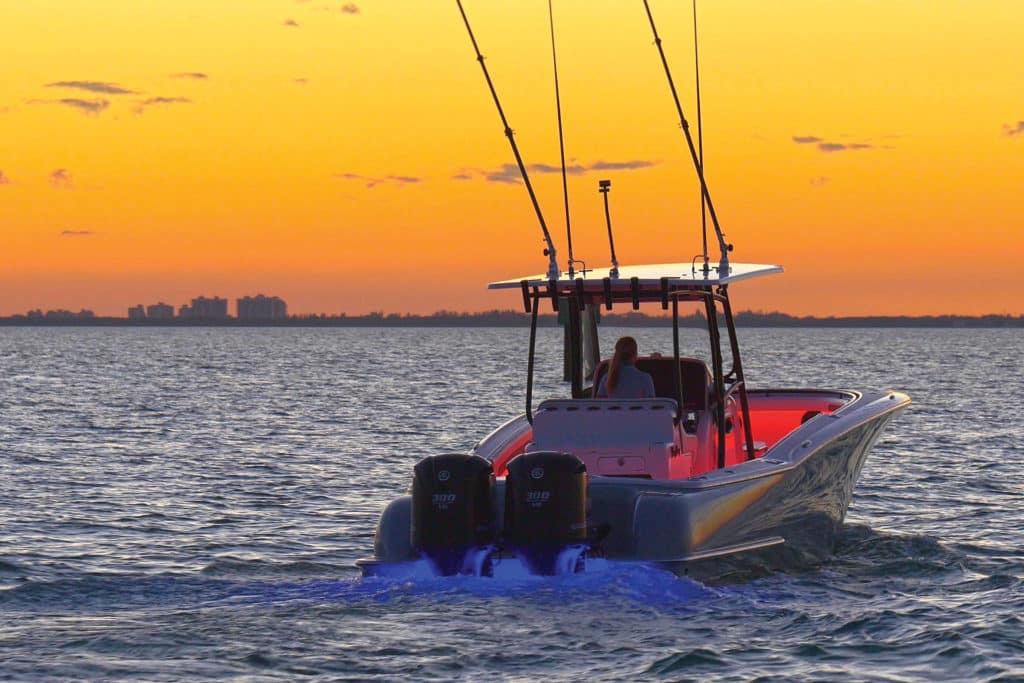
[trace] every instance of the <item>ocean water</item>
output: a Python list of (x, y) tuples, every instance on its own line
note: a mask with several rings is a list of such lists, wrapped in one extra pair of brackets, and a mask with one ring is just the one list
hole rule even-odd
[[(413, 463), (431, 453), (466, 450), (495, 425), (523, 410), (526, 329), (188, 329), (0, 328), (0, 680), (562, 680), (1024, 680), (1024, 340), (1014, 330), (741, 330), (747, 376), (752, 386), (900, 389), (915, 399), (878, 443), (862, 474), (836, 554), (827, 562), (730, 584), (706, 585), (641, 564), (595, 563), (588, 574), (564, 577), (436, 578), (420, 573), (361, 580), (353, 562), (372, 553), (374, 525), (384, 504), (407, 488)], [(542, 357), (539, 397), (562, 393), (555, 352)], [(643, 351), (672, 351), (667, 330), (634, 330)], [(543, 330), (543, 346), (555, 351), (559, 331)], [(683, 348), (697, 354), (705, 343), (695, 331)], [(608, 328), (606, 341), (626, 331)]]

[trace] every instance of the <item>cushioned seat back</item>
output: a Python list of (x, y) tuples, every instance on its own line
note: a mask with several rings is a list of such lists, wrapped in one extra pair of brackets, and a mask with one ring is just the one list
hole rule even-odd
[(672, 400), (656, 398), (620, 400), (598, 399), (593, 400), (553, 399), (542, 401), (534, 417), (533, 450), (574, 451), (578, 448), (620, 449), (626, 447), (640, 446), (645, 452), (651, 441), (672, 443), (676, 403)]
[(589, 473), (596, 475), (647, 477), (658, 479), (681, 478), (688, 475), (690, 458), (679, 457), (675, 423), (676, 405), (673, 399), (656, 398), (623, 400), (605, 399), (558, 399), (542, 401), (534, 416), (532, 444), (528, 447), (528, 451), (552, 451), (572, 453), (584, 463)]

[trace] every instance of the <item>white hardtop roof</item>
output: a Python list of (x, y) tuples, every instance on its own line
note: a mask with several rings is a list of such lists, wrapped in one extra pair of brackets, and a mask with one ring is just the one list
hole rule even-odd
[[(771, 274), (784, 272), (781, 265), (730, 263), (728, 276), (720, 276), (717, 267), (712, 267), (706, 275), (701, 264), (680, 263), (621, 266), (617, 278), (611, 278), (612, 287), (629, 287), (633, 278), (637, 278), (640, 287), (660, 287), (664, 277), (669, 287), (709, 286), (722, 285)], [(572, 285), (576, 279), (582, 279), (584, 286), (601, 287), (605, 278), (610, 278), (610, 268), (599, 268), (576, 272), (574, 279), (570, 279), (567, 272), (560, 273), (557, 285)], [(531, 287), (546, 287), (549, 283), (548, 277), (542, 273), (490, 283), (488, 289), (500, 289), (521, 288), (524, 281)]]

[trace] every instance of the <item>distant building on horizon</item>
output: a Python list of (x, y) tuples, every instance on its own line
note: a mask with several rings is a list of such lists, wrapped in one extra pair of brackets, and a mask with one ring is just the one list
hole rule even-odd
[(146, 312), (145, 308), (141, 303), (136, 306), (130, 307), (128, 309), (128, 319), (131, 321), (138, 321), (146, 319)]
[(150, 320), (172, 320), (174, 317), (174, 307), (170, 305), (161, 302), (159, 303), (150, 305), (146, 307), (146, 317)]
[(237, 318), (241, 321), (274, 321), (287, 319), (287, 304), (280, 298), (275, 296), (269, 297), (259, 294), (254, 297), (246, 296), (236, 300)]
[(228, 318), (228, 303), (227, 299), (218, 297), (208, 298), (203, 296), (192, 299), (190, 305), (186, 305), (181, 307), (180, 317), (187, 318), (209, 320), (224, 320)]
[(95, 318), (94, 311), (83, 309), (76, 313), (68, 310), (60, 309), (55, 310), (48, 310), (44, 313), (40, 310), (33, 310), (28, 312), (27, 317), (29, 320), (40, 321), (70, 321), (91, 320)]

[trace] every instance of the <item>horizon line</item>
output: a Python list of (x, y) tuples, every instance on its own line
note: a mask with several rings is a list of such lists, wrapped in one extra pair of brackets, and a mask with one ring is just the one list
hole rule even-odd
[[(475, 312), (454, 311), (442, 309), (426, 314), (375, 311), (363, 314), (335, 313), (315, 313), (293, 314), (275, 318), (240, 317), (225, 315), (211, 316), (133, 319), (127, 316), (100, 316), (86, 309), (75, 312), (62, 309), (44, 311), (37, 309), (26, 313), (0, 316), (0, 325), (9, 326), (57, 325), (140, 326), (244, 326), (248, 324), (295, 325), (414, 325), (424, 323), (437, 326), (463, 324), (485, 326), (489, 324), (508, 325), (528, 323), (530, 313), (513, 309), (493, 309)], [(1004, 326), (1024, 326), (1024, 314), (994, 313), (971, 315), (954, 313), (919, 315), (813, 315), (799, 316), (778, 311), (741, 310), (735, 313), (736, 323), (757, 326), (801, 326), (854, 324), (860, 326), (967, 326), (980, 323), (1000, 323)], [(666, 314), (629, 310), (618, 312), (601, 310), (600, 316), (610, 323), (641, 324), (661, 324), (670, 317)], [(557, 311), (539, 314), (539, 321), (549, 325), (558, 321)], [(702, 311), (695, 311), (691, 314), (679, 316), (681, 320), (704, 321)]]

